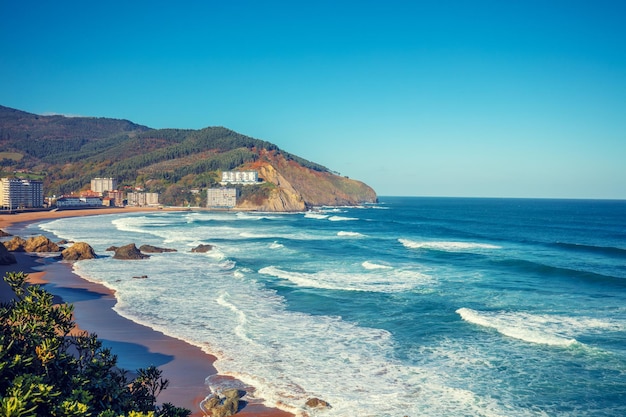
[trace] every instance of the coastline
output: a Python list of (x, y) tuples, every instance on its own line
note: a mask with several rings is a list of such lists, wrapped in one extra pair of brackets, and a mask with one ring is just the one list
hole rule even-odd
[[(157, 399), (158, 404), (169, 402), (176, 406), (191, 409), (193, 417), (205, 415), (199, 407), (199, 402), (211, 393), (205, 382), (206, 378), (217, 373), (213, 365), (216, 358), (198, 347), (122, 317), (112, 309), (116, 302), (114, 292), (102, 285), (85, 280), (72, 271), (72, 264), (29, 255), (22, 253), (14, 253), (18, 263), (11, 265), (0, 265), (0, 272), (2, 279), (6, 272), (21, 271), (29, 274), (29, 284), (41, 284), (61, 302), (74, 304), (74, 320), (79, 328), (98, 335), (99, 339), (117, 355), (119, 366), (131, 372), (154, 364), (163, 371), (163, 377), (170, 381), (168, 388), (161, 393)], [(0, 229), (13, 232), (27, 224), (59, 218), (137, 212), (163, 211), (163, 209), (149, 207), (127, 208), (82, 209), (62, 211), (21, 213), (0, 216)], [(255, 402), (249, 402), (236, 416), (289, 417), (293, 414)], [(9, 290), (3, 279), (0, 283), (0, 301), (5, 301)], [(166, 210), (184, 210), (179, 208)]]

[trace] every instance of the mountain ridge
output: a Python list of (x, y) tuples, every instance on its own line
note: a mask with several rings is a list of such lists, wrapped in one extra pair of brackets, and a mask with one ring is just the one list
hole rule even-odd
[(38, 115), (0, 105), (0, 170), (3, 174), (19, 172), (23, 175), (38, 175), (43, 179), (46, 195), (67, 194), (86, 189), (93, 177), (114, 177), (122, 187), (139, 188), (160, 193), (163, 203), (169, 205), (195, 204), (206, 205), (204, 189), (219, 186), (222, 171), (248, 169), (256, 169), (263, 182), (256, 185), (243, 187), (242, 196), (236, 207), (241, 209), (273, 211), (300, 211), (317, 205), (351, 205), (377, 201), (377, 196), (373, 189), (362, 182), (343, 177), (323, 166), (287, 152), (270, 142), (253, 138), (223, 127), (208, 127), (201, 129), (154, 129), (121, 119)]

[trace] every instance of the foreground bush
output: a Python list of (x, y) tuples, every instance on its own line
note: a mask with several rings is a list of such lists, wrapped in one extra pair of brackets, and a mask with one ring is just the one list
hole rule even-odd
[(155, 399), (169, 382), (161, 377), (162, 372), (154, 366), (138, 370), (135, 378), (129, 381), (126, 371), (117, 368), (117, 358), (108, 348), (104, 348), (95, 334), (71, 332), (75, 327), (72, 317), (73, 305), (53, 305), (53, 295), (36, 285), (31, 287), (26, 284), (27, 273), (6, 273), (5, 279), (16, 296), (14, 300), (0, 305), (0, 417), (56, 416), (129, 417), (185, 417), (191, 414), (190, 410), (176, 407), (168, 403), (158, 407)]

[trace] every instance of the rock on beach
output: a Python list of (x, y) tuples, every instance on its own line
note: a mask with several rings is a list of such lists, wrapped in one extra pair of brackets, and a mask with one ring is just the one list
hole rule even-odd
[(62, 259), (73, 261), (78, 260), (93, 259), (97, 257), (92, 247), (88, 244), (84, 242), (78, 242), (74, 244), (61, 252)]

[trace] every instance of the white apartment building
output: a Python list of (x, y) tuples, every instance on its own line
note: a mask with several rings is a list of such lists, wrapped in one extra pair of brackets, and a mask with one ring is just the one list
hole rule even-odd
[(221, 184), (227, 184), (229, 183), (234, 184), (253, 184), (258, 182), (258, 171), (251, 170), (249, 171), (226, 171), (222, 172), (222, 179)]
[(43, 207), (44, 202), (43, 187), (43, 182), (38, 180), (32, 180), (13, 178), (0, 178), (0, 207), (4, 209), (14, 210), (20, 208), (34, 208)]
[(234, 188), (212, 188), (207, 190), (207, 207), (212, 208), (231, 208), (236, 206), (237, 199), (238, 195), (238, 190)]
[(152, 206), (159, 205), (159, 193), (131, 192), (127, 192), (127, 205), (132, 206)]
[(101, 194), (110, 191), (117, 189), (117, 180), (113, 178), (93, 178), (91, 181), (91, 191), (96, 192)]

